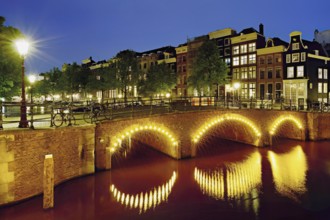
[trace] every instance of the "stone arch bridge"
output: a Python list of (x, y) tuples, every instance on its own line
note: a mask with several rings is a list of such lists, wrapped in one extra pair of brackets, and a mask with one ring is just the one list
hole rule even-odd
[[(109, 121), (98, 124), (95, 129), (95, 135), (96, 167), (100, 169), (111, 169), (111, 157), (117, 153), (123, 145), (130, 144), (132, 139), (142, 142), (176, 159), (191, 157), (195, 157), (197, 148), (205, 143), (210, 136), (219, 136), (225, 139), (244, 143), (259, 147), (272, 145), (273, 137), (284, 137), (299, 140), (315, 140), (323, 137), (322, 130), (320, 120), (315, 120), (316, 116), (315, 113), (281, 111), (239, 110), (215, 110), (204, 112), (188, 112), (154, 116), (147, 118), (122, 119), (117, 121)], [(328, 116), (326, 121), (330, 122)]]

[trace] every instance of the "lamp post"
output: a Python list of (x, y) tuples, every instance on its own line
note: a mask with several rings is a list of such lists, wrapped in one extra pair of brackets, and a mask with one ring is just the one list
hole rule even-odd
[(20, 117), (19, 128), (26, 128), (28, 127), (28, 123), (26, 113), (26, 102), (25, 91), (24, 72), (25, 68), (24, 67), (24, 60), (26, 55), (27, 55), (29, 47), (29, 43), (25, 40), (23, 39), (15, 42), (17, 50), (21, 57), (22, 61), (22, 65), (21, 82), (22, 80), (21, 87), (21, 98)]
[(31, 117), (31, 121), (30, 128), (33, 129), (34, 129), (33, 120), (34, 111), (33, 110), (34, 106), (33, 105), (33, 83), (34, 83), (36, 79), (35, 75), (31, 75), (30, 74), (29, 79), (31, 86), (30, 91), (31, 99), (31, 103), (30, 101), (31, 105), (30, 107)]

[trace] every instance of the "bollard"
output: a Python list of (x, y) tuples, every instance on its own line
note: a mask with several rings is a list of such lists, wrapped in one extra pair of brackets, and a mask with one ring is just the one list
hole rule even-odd
[(2, 106), (2, 102), (0, 99), (0, 130), (3, 130), (3, 123), (2, 112), (3, 104)]
[(30, 113), (31, 111), (31, 118), (30, 125), (30, 129), (34, 129), (34, 125), (33, 124), (34, 120), (33, 115), (34, 117), (34, 113), (33, 109), (34, 111), (34, 107), (33, 103), (31, 103), (31, 107), (29, 108), (31, 108)]
[(49, 155), (45, 155), (44, 165), (43, 182), (43, 207), (44, 209), (53, 208), (54, 206), (54, 166), (53, 155), (51, 154), (47, 154)]

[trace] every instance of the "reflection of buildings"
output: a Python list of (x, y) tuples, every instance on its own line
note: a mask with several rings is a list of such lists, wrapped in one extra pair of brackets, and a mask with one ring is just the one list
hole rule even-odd
[(127, 207), (131, 209), (139, 209), (139, 213), (145, 212), (151, 208), (154, 208), (162, 203), (162, 202), (167, 201), (168, 197), (171, 192), (177, 177), (177, 175), (175, 171), (174, 171), (171, 178), (166, 183), (161, 186), (156, 187), (148, 192), (142, 192), (134, 195), (128, 194), (126, 194), (120, 191), (112, 184), (110, 188), (110, 190), (112, 194), (116, 201)]
[(268, 156), (271, 166), (276, 190), (282, 195), (294, 200), (298, 200), (297, 196), (302, 195), (306, 192), (306, 173), (308, 169), (307, 159), (301, 147), (302, 146), (298, 146), (288, 153), (280, 155), (270, 151), (268, 152)]
[(238, 200), (237, 204), (242, 206), (248, 210), (253, 210), (256, 214), (259, 208), (258, 189), (257, 189), (261, 184), (261, 157), (259, 153), (255, 151), (249, 158), (244, 161), (239, 163), (229, 164), (225, 168), (213, 171), (205, 171), (195, 168), (194, 177), (196, 181), (201, 189), (203, 193), (218, 200)]

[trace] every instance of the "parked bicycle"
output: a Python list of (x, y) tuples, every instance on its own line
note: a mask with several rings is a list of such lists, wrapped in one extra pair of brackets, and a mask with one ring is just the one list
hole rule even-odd
[(90, 123), (95, 123), (104, 120), (110, 120), (112, 117), (111, 111), (108, 109), (106, 105), (102, 104), (98, 104), (92, 103), (84, 113), (83, 118), (85, 122)]
[(53, 116), (52, 121), (52, 122), (55, 127), (59, 127), (63, 125), (63, 123), (67, 124), (69, 126), (75, 125), (76, 124), (76, 120), (70, 108), (62, 107), (57, 109), (57, 113)]

